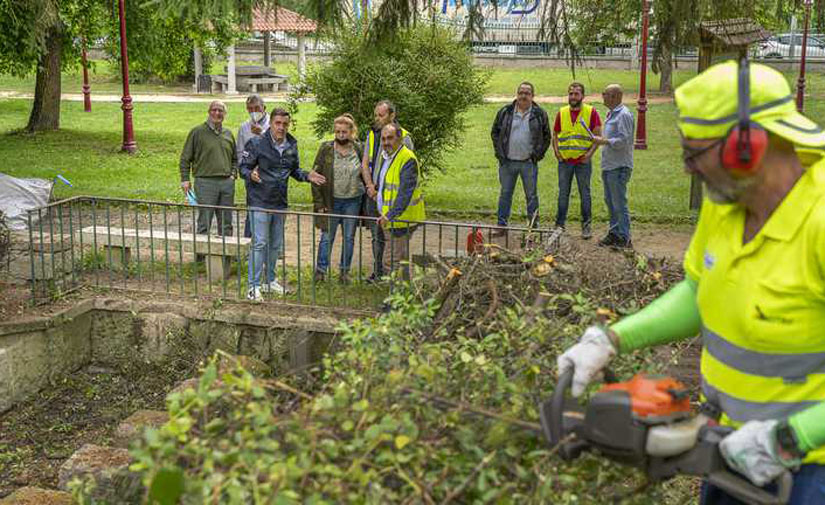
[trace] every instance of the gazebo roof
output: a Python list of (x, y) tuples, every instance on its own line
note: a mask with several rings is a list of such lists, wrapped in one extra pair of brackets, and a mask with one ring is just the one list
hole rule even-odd
[(274, 10), (269, 9), (265, 10), (258, 8), (254, 10), (251, 30), (258, 31), (280, 31), (296, 33), (310, 33), (316, 31), (317, 25), (314, 21), (286, 8), (278, 7)]
[(702, 38), (709, 38), (718, 43), (728, 46), (746, 46), (755, 42), (761, 41), (770, 37), (771, 33), (765, 29), (755, 21), (749, 18), (736, 18), (732, 19), (707, 21), (700, 23), (700, 29)]

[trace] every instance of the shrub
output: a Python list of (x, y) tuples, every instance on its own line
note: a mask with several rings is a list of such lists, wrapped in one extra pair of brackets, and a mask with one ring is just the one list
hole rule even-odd
[(398, 120), (413, 136), (416, 152), (425, 173), (434, 168), (443, 169), (443, 157), (446, 152), (458, 147), (464, 126), (463, 113), (473, 106), (481, 103), (489, 74), (476, 68), (466, 44), (458, 40), (450, 30), (430, 25), (411, 28), (401, 29), (392, 40), (376, 44), (354, 31), (337, 36), (337, 47), (330, 63), (311, 67), (304, 82), (293, 95), (294, 99), (313, 92), (320, 110), (312, 124), (319, 137), (331, 132), (334, 117), (346, 112), (353, 114), (364, 138), (373, 119), (374, 104), (383, 99), (390, 99), (398, 108)]

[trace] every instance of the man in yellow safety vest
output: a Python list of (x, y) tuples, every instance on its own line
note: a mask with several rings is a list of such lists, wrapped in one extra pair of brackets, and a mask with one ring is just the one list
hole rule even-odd
[[(362, 176), (366, 189), (362, 213), (369, 217), (380, 217), (380, 209), (377, 205), (380, 167), (382, 150), (381, 139), (381, 131), (385, 125), (396, 123), (397, 111), (395, 104), (387, 99), (378, 102), (374, 109), (374, 123), (367, 133), (364, 145), (365, 149), (362, 159)], [(372, 250), (374, 261), (373, 273), (369, 277), (367, 282), (375, 282), (383, 276), (383, 258), (386, 239), (383, 229), (374, 222), (370, 227), (372, 239)], [(403, 143), (410, 151), (414, 151), (414, 146), (411, 135), (404, 128), (400, 128)]]
[[(717, 64), (684, 84), (675, 92), (685, 169), (701, 178), (708, 193), (684, 261), (686, 278), (645, 308), (609, 327), (589, 327), (579, 341), (558, 358), (559, 372), (574, 368), (573, 394), (578, 396), (615, 354), (686, 338), (701, 333), (703, 342), (701, 365), (703, 399), (721, 413), (720, 423), (738, 428), (719, 445), (728, 465), (762, 487), (790, 468), (794, 475), (790, 504), (825, 503), (825, 130), (797, 111), (789, 87), (782, 74), (772, 68), (743, 61)], [(707, 482), (700, 493), (703, 504), (741, 503)]]
[(559, 163), (558, 168), (559, 194), (555, 224), (557, 228), (565, 228), (572, 180), (575, 175), (580, 198), (582, 239), (592, 238), (591, 223), (591, 203), (590, 182), (592, 171), (592, 157), (597, 147), (593, 141), (594, 137), (601, 135), (601, 119), (594, 107), (584, 103), (585, 88), (583, 84), (575, 82), (568, 87), (568, 105), (561, 108), (555, 119), (553, 142), (554, 153)]
[(414, 153), (403, 144), (400, 125), (388, 124), (381, 131), (382, 153), (378, 179), (379, 183), (377, 201), (380, 214), (378, 224), (389, 231), (390, 240), (384, 255), (384, 270), (389, 273), (393, 270), (402, 267), (405, 278), (409, 279), (409, 268), (404, 263), (409, 263), (409, 245), (410, 239), (418, 224), (426, 219), (421, 187), (420, 165)]

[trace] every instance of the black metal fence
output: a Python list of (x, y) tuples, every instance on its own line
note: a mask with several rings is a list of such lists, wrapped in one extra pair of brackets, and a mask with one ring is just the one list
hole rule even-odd
[[(510, 227), (506, 231), (490, 225), (428, 221), (410, 224), (415, 231), (407, 233), (382, 229), (381, 235), (386, 239), (383, 255), (376, 261), (372, 234), (377, 220), (373, 218), (302, 212), (179, 204), (163, 202), (83, 196), (62, 200), (28, 212), (31, 297), (33, 303), (44, 303), (81, 287), (90, 287), (203, 298), (247, 300), (251, 288), (249, 262), (253, 252), (253, 240), (245, 235), (246, 226), (254, 228), (256, 220), (246, 225), (247, 216), (257, 214), (279, 216), (283, 221), (282, 246), (275, 261), (275, 279), (286, 291), (267, 290), (265, 272), (261, 279), (263, 302), (342, 307), (370, 310), (377, 308), (398, 283), (433, 268), (445, 257), (456, 257), (480, 251), (487, 244), (495, 243), (509, 249), (517, 248), (529, 240), (542, 240), (549, 231)], [(337, 219), (355, 221), (351, 266), (342, 270), (343, 229), (339, 231), (330, 250), (327, 272), (322, 273), (319, 266), (320, 224), (333, 222)], [(225, 213), (232, 229), (224, 235), (197, 232), (198, 213), (206, 210)], [(383, 266), (383, 277), (375, 278)], [(272, 258), (263, 258), (263, 266)]]

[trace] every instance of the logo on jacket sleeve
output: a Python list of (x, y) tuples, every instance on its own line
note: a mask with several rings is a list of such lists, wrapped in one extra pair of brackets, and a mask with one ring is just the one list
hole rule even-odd
[(705, 250), (704, 255), (703, 261), (705, 270), (709, 270), (712, 269), (715, 263), (715, 258), (709, 251)]

